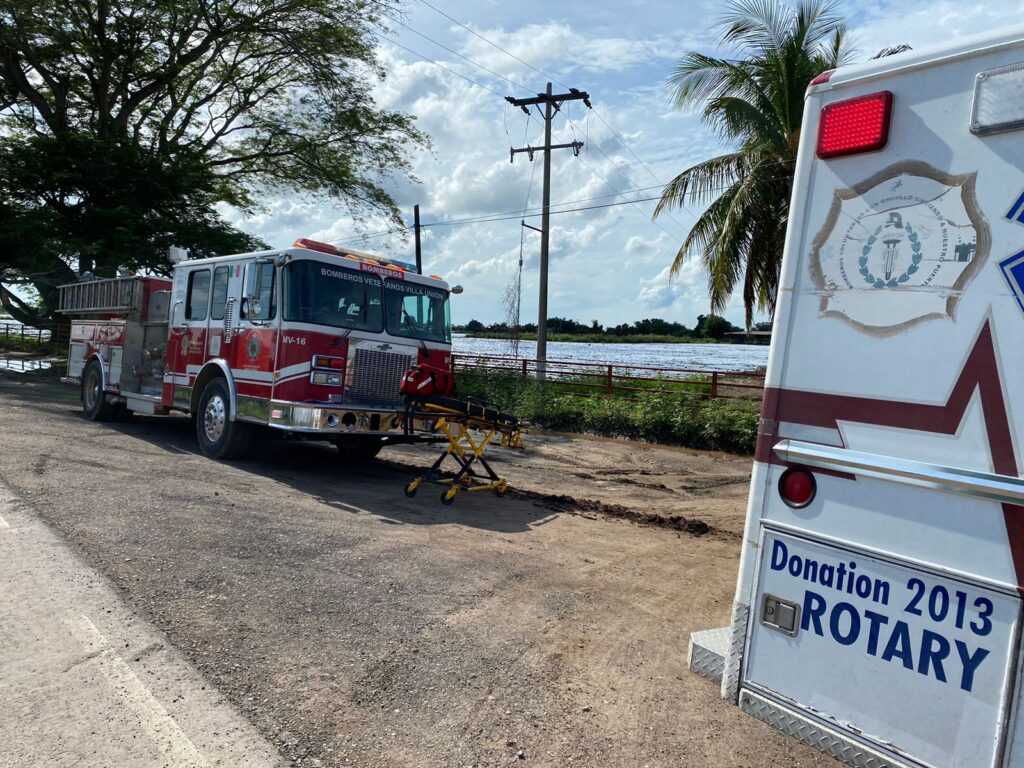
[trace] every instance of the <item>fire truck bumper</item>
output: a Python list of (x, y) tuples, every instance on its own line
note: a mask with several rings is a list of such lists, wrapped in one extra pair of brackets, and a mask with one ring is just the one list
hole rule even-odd
[[(317, 404), (271, 401), (266, 425), (284, 431), (301, 434), (330, 436), (350, 433), (392, 435), (404, 435), (405, 409), (400, 406), (364, 406), (357, 404)], [(434, 432), (432, 420), (416, 419), (412, 432), (426, 436)]]

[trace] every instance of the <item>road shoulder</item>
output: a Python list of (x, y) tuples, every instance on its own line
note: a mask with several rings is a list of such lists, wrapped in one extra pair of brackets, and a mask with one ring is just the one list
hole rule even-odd
[(281, 766), (280, 756), (224, 698), (171, 646), (165, 636), (125, 605), (110, 582), (86, 563), (0, 483), (0, 658), (0, 697), (6, 704), (0, 727), (0, 763), (11, 765), (162, 767), (223, 766)]

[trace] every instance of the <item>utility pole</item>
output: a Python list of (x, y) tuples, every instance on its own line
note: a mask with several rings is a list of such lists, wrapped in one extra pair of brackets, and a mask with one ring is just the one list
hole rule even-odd
[(589, 93), (570, 88), (569, 93), (552, 94), (552, 83), (548, 81), (545, 93), (526, 99), (505, 98), (509, 103), (520, 108), (529, 115), (529, 106), (544, 104), (543, 117), (545, 125), (545, 138), (543, 147), (511, 148), (510, 161), (514, 162), (515, 154), (526, 153), (532, 162), (535, 152), (544, 152), (542, 216), (537, 343), (538, 377), (542, 379), (546, 377), (546, 366), (548, 267), (550, 224), (550, 194), (551, 150), (571, 148), (577, 157), (584, 143), (577, 141), (556, 145), (551, 145), (551, 128), (554, 115), (565, 101), (580, 100), (590, 109)]
[(421, 231), (419, 205), (417, 203), (414, 207), (414, 221), (415, 243), (415, 261), (418, 274), (423, 274), (422, 261), (421, 238)]

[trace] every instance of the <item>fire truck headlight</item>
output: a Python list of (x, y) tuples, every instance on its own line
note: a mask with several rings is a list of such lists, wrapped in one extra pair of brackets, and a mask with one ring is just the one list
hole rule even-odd
[(311, 381), (314, 385), (337, 386), (341, 386), (342, 382), (340, 373), (335, 373), (315, 372), (311, 374)]

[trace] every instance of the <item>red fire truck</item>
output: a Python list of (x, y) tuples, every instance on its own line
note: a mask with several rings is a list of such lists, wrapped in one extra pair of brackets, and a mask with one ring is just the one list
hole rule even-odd
[(75, 283), (61, 287), (61, 312), (73, 318), (66, 381), (80, 387), (83, 411), (90, 420), (112, 420), (130, 413), (161, 414), (177, 411), (192, 415), (203, 454), (218, 459), (237, 457), (245, 451), (255, 426), (263, 426), (297, 438), (333, 441), (344, 456), (371, 459), (384, 444), (428, 438), (428, 424), (406, 424), (401, 382), (410, 368), (436, 372), (442, 395), (452, 388), (449, 294), (462, 292), (437, 276), (426, 276), (401, 263), (301, 238), (292, 248), (186, 261), (175, 264), (173, 278), (127, 277)]

